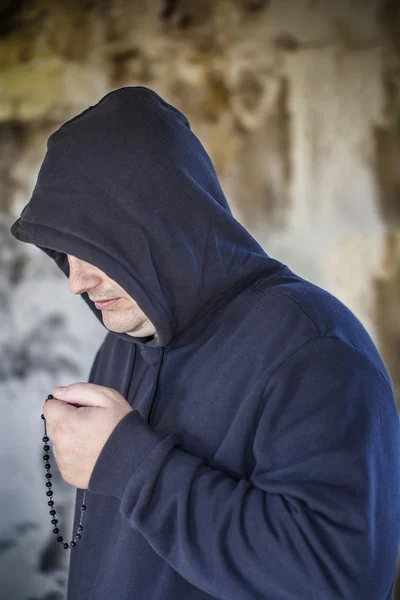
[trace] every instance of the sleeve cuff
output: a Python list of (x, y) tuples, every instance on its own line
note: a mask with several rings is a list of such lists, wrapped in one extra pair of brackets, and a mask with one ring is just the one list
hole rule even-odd
[(153, 431), (145, 422), (137, 410), (133, 410), (121, 419), (107, 440), (96, 462), (89, 481), (88, 488), (90, 492), (114, 496), (121, 499), (126, 485), (131, 477), (143, 462), (161, 442), (171, 438), (171, 447), (179, 441), (172, 435), (166, 436)]

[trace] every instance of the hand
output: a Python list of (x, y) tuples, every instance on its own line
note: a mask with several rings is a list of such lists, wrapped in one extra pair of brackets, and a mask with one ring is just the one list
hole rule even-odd
[(90, 383), (80, 382), (65, 387), (62, 394), (59, 388), (55, 388), (52, 393), (54, 399), (47, 400), (43, 407), (42, 412), (47, 422), (47, 429), (48, 437), (53, 441), (53, 453), (63, 479), (68, 483), (80, 489), (87, 489), (92, 472), (103, 447), (112, 432), (117, 425), (127, 414), (133, 410), (131, 406), (119, 392), (112, 388)]

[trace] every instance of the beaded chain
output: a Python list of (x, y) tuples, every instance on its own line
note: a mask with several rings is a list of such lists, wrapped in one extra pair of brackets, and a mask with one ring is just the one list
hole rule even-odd
[[(45, 444), (43, 448), (46, 451), (42, 458), (46, 461), (45, 466), (47, 471), (46, 476), (47, 479), (46, 486), (49, 490), (45, 493), (49, 498), (48, 505), (52, 508), (49, 512), (52, 517), (51, 523), (54, 525), (53, 532), (55, 535), (59, 534), (59, 528), (56, 526), (59, 521), (55, 518), (56, 512), (54, 508), (54, 502), (52, 498), (53, 494), (51, 480), (52, 476), (50, 472), (51, 465), (48, 461), (50, 457), (48, 453), (50, 446), (46, 443), (50, 441), (47, 435), (46, 420), (43, 414), (41, 416), (44, 422), (44, 431), (45, 435), (42, 439)], [(81, 534), (83, 530), (83, 516), (86, 509), (85, 503), (87, 490), (85, 490), (81, 507), (81, 512), (80, 521), (77, 532), (74, 539), (69, 543), (63, 543), (63, 537), (59, 535), (57, 538), (57, 542), (62, 543), (64, 549), (72, 548), (76, 546), (76, 542), (81, 538)], [(46, 400), (53, 399), (53, 395), (49, 394)], [(73, 406), (79, 406), (78, 404)]]

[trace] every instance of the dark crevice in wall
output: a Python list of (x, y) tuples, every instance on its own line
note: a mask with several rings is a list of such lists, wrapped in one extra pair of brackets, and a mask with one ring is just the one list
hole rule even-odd
[[(400, 412), (400, 40), (400, 6), (397, 0), (389, 0), (383, 3), (378, 16), (381, 24), (385, 31), (386, 49), (390, 56), (383, 74), (383, 83), (386, 99), (386, 105), (384, 109), (385, 124), (374, 129), (376, 177), (380, 194), (380, 212), (383, 220), (386, 225), (384, 273), (375, 283), (376, 322), (382, 355), (394, 385), (399, 410)], [(395, 598), (400, 597), (400, 580), (398, 576)]]
[(25, 5), (30, 4), (30, 0), (12, 0), (4, 1), (4, 0), (0, 2), (0, 37), (5, 37), (17, 27), (20, 20), (20, 14), (21, 8)]
[(385, 31), (386, 35), (389, 34), (390, 41), (397, 49), (400, 53), (400, 4), (398, 0), (384, 0), (381, 4), (381, 6), (377, 13), (377, 17), (379, 22)]
[(239, 4), (246, 10), (253, 13), (261, 11), (269, 7), (270, 1), (271, 0), (239, 0)]
[(167, 20), (171, 18), (177, 10), (179, 4), (178, 0), (165, 0), (164, 2), (164, 6), (161, 12), (161, 18)]

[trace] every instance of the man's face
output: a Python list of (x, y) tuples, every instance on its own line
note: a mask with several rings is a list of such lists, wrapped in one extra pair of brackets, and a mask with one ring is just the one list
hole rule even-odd
[(136, 337), (143, 337), (155, 335), (156, 331), (153, 325), (136, 303), (125, 291), (121, 286), (96, 267), (71, 255), (67, 255), (70, 269), (68, 284), (69, 291), (76, 295), (87, 292), (91, 301), (105, 301), (117, 298), (120, 299), (108, 308), (100, 308), (104, 325), (112, 332), (123, 333)]

